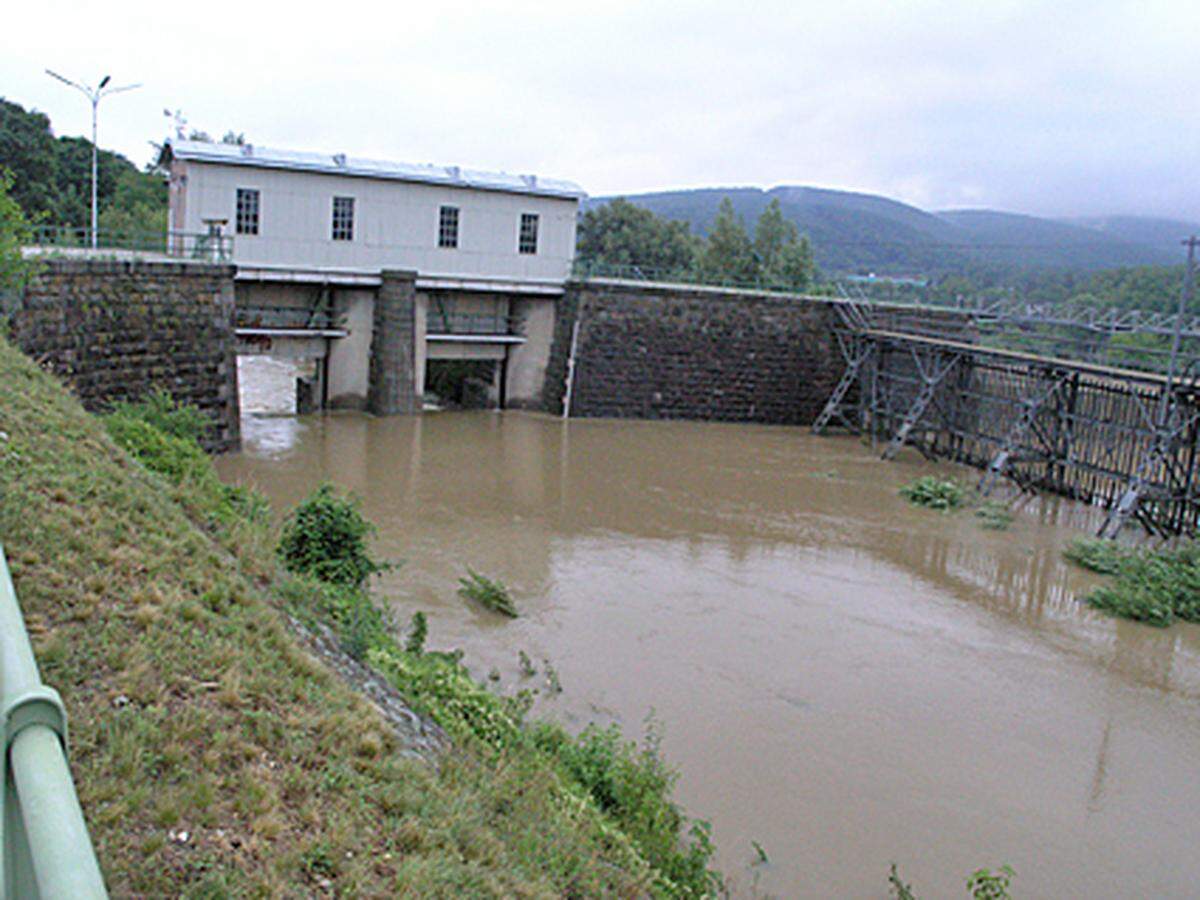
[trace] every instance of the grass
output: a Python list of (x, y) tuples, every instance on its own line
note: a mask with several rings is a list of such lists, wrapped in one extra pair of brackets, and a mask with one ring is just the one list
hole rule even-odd
[[(70, 713), (71, 762), (82, 805), (112, 896), (344, 896), (512, 897), (696, 895), (716, 890), (706, 835), (680, 840), (688, 824), (668, 797), (671, 776), (655, 749), (570, 735), (554, 726), (525, 724), (523, 698), (500, 698), (475, 683), (452, 655), (405, 652), (365, 591), (286, 573), (277, 562), (267, 506), (253, 494), (223, 486), (187, 437), (153, 426), (139, 410), (120, 409), (104, 422), (84, 412), (59, 384), (0, 339), (0, 527), (0, 532), (44, 679), (61, 691)], [(376, 709), (305, 650), (286, 628), (284, 612), (329, 622), (453, 736), (455, 745), (433, 765), (406, 757)], [(597, 792), (612, 783), (616, 802), (608, 807)], [(595, 765), (580, 776), (580, 754)]]
[(1165, 549), (1138, 549), (1123, 547), (1114, 541), (1090, 538), (1073, 540), (1064, 552), (1066, 558), (1080, 566), (1111, 577), (1111, 582), (1095, 589), (1084, 598), (1088, 604), (1107, 613), (1160, 627), (1168, 626), (1177, 620), (1200, 622), (1200, 540)]

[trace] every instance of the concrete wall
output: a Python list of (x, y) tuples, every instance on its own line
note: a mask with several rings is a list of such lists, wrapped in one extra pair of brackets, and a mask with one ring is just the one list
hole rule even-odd
[(503, 405), (513, 408), (540, 408), (554, 334), (559, 299), (554, 297), (515, 297), (512, 302), (512, 312), (525, 339), (525, 343), (510, 345), (508, 352), (506, 394)]
[[(424, 276), (462, 276), (561, 281), (569, 275), (574, 252), (578, 202), (572, 198), (556, 198), (488, 190), (226, 164), (178, 160), (173, 164), (171, 197), (176, 215), (182, 210), (183, 228), (190, 232), (204, 232), (206, 218), (228, 219), (226, 233), (234, 236), (234, 260), (241, 265), (332, 267), (377, 271), (385, 268), (417, 270)], [(237, 188), (257, 189), (260, 193), (260, 222), (258, 235), (235, 235)], [(332, 197), (355, 197), (354, 239), (349, 241), (331, 240)], [(459, 207), (459, 240), (457, 248), (438, 248), (439, 209), (443, 205)], [(539, 215), (539, 240), (536, 254), (518, 254), (518, 232), (522, 212)]]
[(365, 409), (367, 405), (370, 380), (370, 359), (375, 313), (376, 290), (372, 289), (337, 289), (334, 298), (334, 309), (341, 318), (348, 333), (346, 337), (331, 340), (328, 359), (328, 402), (332, 409)]
[(577, 318), (580, 322), (571, 414), (578, 417), (678, 418), (792, 424), (808, 423), (817, 415), (842, 372), (844, 365), (832, 339), (833, 311), (829, 302), (818, 299), (689, 286), (670, 286), (592, 280), (569, 283), (559, 313), (543, 391), (544, 409), (561, 412), (572, 327)]
[(213, 423), (207, 442), (209, 449), (230, 449), (240, 443), (232, 267), (189, 263), (70, 259), (49, 258), (27, 289), (14, 318), (14, 341), (26, 354), (49, 365), (55, 373), (66, 380), (87, 408), (100, 411), (116, 400), (136, 400), (157, 389), (165, 390), (178, 400), (197, 406)]

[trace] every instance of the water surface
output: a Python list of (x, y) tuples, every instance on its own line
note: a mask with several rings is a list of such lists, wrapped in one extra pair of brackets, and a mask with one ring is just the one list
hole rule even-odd
[[(281, 510), (326, 478), (357, 492), (379, 529), (378, 552), (406, 562), (379, 585), (403, 622), (418, 608), (429, 615), (431, 647), (461, 647), (477, 676), (498, 668), (506, 692), (540, 682), (521, 680), (516, 652), (553, 661), (565, 692), (539, 701), (538, 711), (575, 727), (616, 720), (635, 736), (652, 710), (665, 729), (665, 752), (681, 772), (677, 796), (691, 814), (712, 820), (719, 859), (738, 896), (760, 892), (783, 897), (883, 897), (892, 860), (923, 897), (963, 897), (965, 876), (977, 866), (1011, 864), (1023, 897), (1191, 897), (1200, 892), (1200, 781), (1200, 628), (1156, 629), (1105, 618), (1074, 599), (1094, 580), (1060, 561), (1062, 545), (1093, 520), (1085, 509), (1052, 499), (1026, 499), (1008, 532), (985, 532), (968, 513), (944, 515), (910, 507), (896, 496), (896, 484), (934, 468), (913, 460), (884, 463), (853, 438), (816, 438), (801, 429), (705, 424), (559, 420), (517, 413), (448, 413), (381, 420), (358, 415), (243, 420), (243, 452), (220, 459), (223, 476), (262, 488)], [(464, 604), (454, 590), (467, 565), (509, 584), (524, 615), (509, 622)], [(770, 864), (754, 866), (753, 840), (766, 849)]]

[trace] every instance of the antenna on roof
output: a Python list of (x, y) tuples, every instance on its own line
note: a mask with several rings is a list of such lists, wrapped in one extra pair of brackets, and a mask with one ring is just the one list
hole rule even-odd
[(168, 109), (163, 109), (164, 116), (172, 120), (175, 131), (176, 139), (181, 140), (185, 139), (185, 132), (187, 121), (181, 110), (177, 109), (173, 112)]
[(333, 155), (333, 160), (336, 165), (340, 167), (346, 167), (347, 158), (344, 153), (338, 153)]

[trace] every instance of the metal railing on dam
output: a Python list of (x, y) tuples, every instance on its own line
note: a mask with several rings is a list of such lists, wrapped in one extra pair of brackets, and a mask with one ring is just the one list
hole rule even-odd
[(66, 756), (66, 713), (58, 693), (41, 682), (3, 551), (0, 546), (0, 730), (4, 751), (0, 759), (0, 894), (6, 900), (33, 898), (84, 900), (108, 896), (81, 811)]

